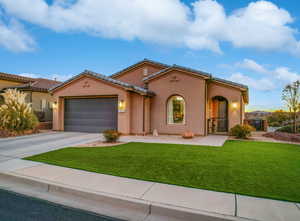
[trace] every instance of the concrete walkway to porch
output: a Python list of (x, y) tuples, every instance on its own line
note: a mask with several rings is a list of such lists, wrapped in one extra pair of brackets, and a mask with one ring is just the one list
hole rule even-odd
[(170, 135), (166, 135), (152, 136), (148, 135), (146, 136), (121, 136), (120, 139), (121, 142), (133, 142), (154, 143), (159, 143), (180, 144), (192, 145), (211, 146), (223, 146), (224, 142), (228, 139), (228, 136), (220, 135), (212, 135), (195, 137), (191, 139), (184, 139), (180, 136)]
[(151, 182), (133, 179), (119, 177), (50, 165), (18, 159), (15, 159), (0, 163), (0, 186), (7, 189), (69, 206), (92, 211), (101, 214), (126, 220), (147, 221), (180, 221), (184, 220), (195, 221), (201, 220), (220, 221), (246, 220), (265, 221), (296, 221), (300, 220), (300, 205), (295, 203), (245, 196), (237, 194), (225, 193)]

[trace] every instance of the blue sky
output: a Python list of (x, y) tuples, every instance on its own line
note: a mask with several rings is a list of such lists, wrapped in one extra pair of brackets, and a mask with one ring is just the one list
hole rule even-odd
[(296, 0), (258, 1), (245, 0), (239, 1), (221, 0), (217, 1), (207, 0), (192, 1), (186, 0), (154, 0), (150, 1), (142, 0), (129, 1), (121, 0), (102, 1), (70, 0), (0, 0), (0, 72), (21, 73), (30, 76), (65, 79), (86, 69), (108, 75), (145, 58), (156, 60), (164, 63), (181, 65), (205, 71), (219, 77), (247, 84), (250, 89), (250, 103), (246, 109), (251, 110), (265, 110), (276, 109), (284, 107), (281, 101), (281, 92), (284, 85), (300, 78), (300, 34), (300, 6)]

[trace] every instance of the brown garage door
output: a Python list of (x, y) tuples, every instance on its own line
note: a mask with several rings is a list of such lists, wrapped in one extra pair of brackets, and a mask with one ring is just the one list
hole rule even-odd
[(117, 98), (75, 98), (73, 99), (65, 99), (65, 106), (64, 125), (65, 131), (89, 132), (93, 132), (98, 133), (108, 129), (113, 129), (117, 130), (117, 117), (118, 113), (117, 106)]

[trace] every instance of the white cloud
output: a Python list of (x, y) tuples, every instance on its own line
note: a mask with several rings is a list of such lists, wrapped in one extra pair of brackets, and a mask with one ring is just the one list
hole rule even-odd
[(235, 64), (235, 66), (250, 70), (259, 73), (263, 74), (267, 74), (270, 76), (268, 77), (273, 77), (273, 79), (277, 79), (278, 80), (282, 83), (290, 83), (300, 79), (300, 74), (299, 74), (296, 72), (291, 71), (288, 67), (277, 67), (274, 69), (268, 69), (262, 65), (257, 63), (256, 61), (249, 59), (245, 59), (241, 62), (239, 62)]
[(35, 42), (31, 36), (25, 31), (20, 23), (13, 19), (8, 22), (8, 24), (3, 22), (0, 19), (0, 46), (1, 46), (9, 50), (16, 52), (31, 51), (33, 50), (35, 46)]
[(280, 68), (276, 68), (273, 72), (275, 75), (277, 79), (284, 81), (293, 82), (297, 80), (300, 80), (300, 75), (298, 73), (290, 71), (290, 69), (286, 67), (278, 67)]
[(40, 76), (36, 74), (30, 73), (21, 73), (20, 75), (25, 77), (34, 78), (39, 78)]
[(75, 75), (69, 74), (55, 74), (47, 75), (43, 74), (27, 73), (22, 73), (19, 75), (32, 78), (46, 78), (51, 80), (64, 81), (65, 81), (73, 77)]
[(276, 87), (273, 82), (269, 79), (265, 78), (259, 79), (255, 79), (245, 75), (241, 73), (235, 73), (228, 78), (228, 80), (239, 83), (247, 85), (252, 88), (257, 90), (264, 91), (270, 91), (276, 88)]
[(245, 59), (241, 62), (237, 63), (236, 64), (237, 67), (241, 67), (247, 69), (260, 73), (269, 73), (269, 71), (261, 65), (254, 61), (254, 60), (249, 59)]
[(287, 50), (293, 53), (300, 54), (300, 42), (294, 37), (295, 30), (287, 25), (294, 21), (289, 12), (283, 9), (279, 8), (273, 3), (266, 1), (257, 1), (249, 4), (248, 7), (238, 10), (228, 17), (228, 37), (236, 47), (244, 47), (255, 48), (265, 50)]
[(285, 10), (268, 1), (258, 1), (250, 3), (247, 7), (239, 9), (227, 15), (222, 5), (215, 0), (197, 0), (190, 7), (179, 0), (153, 0), (149, 1), (141, 0), (112, 0), (108, 1), (90, 0), (56, 0), (50, 5), (44, 0), (0, 0), (0, 5), (10, 14), (20, 19), (61, 32), (76, 31), (104, 37), (127, 39), (127, 40), (136, 39), (167, 44), (173, 44), (199, 50), (204, 49), (211, 50), (218, 53), (222, 53), (220, 42), (230, 42), (234, 47), (252, 48), (264, 50), (272, 50), (287, 51), (291, 53), (300, 55), (300, 44), (295, 35), (296, 30), (289, 26), (293, 21), (292, 16)]
[(71, 74), (54, 74), (50, 76), (50, 79), (60, 81), (65, 81), (75, 76)]

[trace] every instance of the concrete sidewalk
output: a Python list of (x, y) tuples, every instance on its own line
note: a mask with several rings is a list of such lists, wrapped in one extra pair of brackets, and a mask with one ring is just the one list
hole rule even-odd
[[(177, 186), (124, 178), (61, 167), (17, 159), (0, 162), (0, 173), (5, 176), (10, 176), (10, 178), (0, 178), (0, 185), (5, 187), (7, 182), (13, 177), (18, 177), (18, 180), (25, 179), (25, 183), (30, 183), (30, 186), (37, 186), (33, 181), (45, 184), (45, 192), (49, 192), (47, 196), (43, 193), (48, 201), (55, 197), (55, 201), (63, 202), (56, 197), (63, 196), (65, 202), (70, 196), (72, 205), (113, 217), (129, 220), (170, 220), (184, 220), (188, 221), (197, 220), (205, 220), (209, 221), (218, 220), (245, 220), (300, 221), (300, 205), (293, 203), (239, 195)], [(94, 200), (101, 196), (100, 204), (95, 204)], [(37, 195), (36, 196), (43, 197), (43, 195)]]

